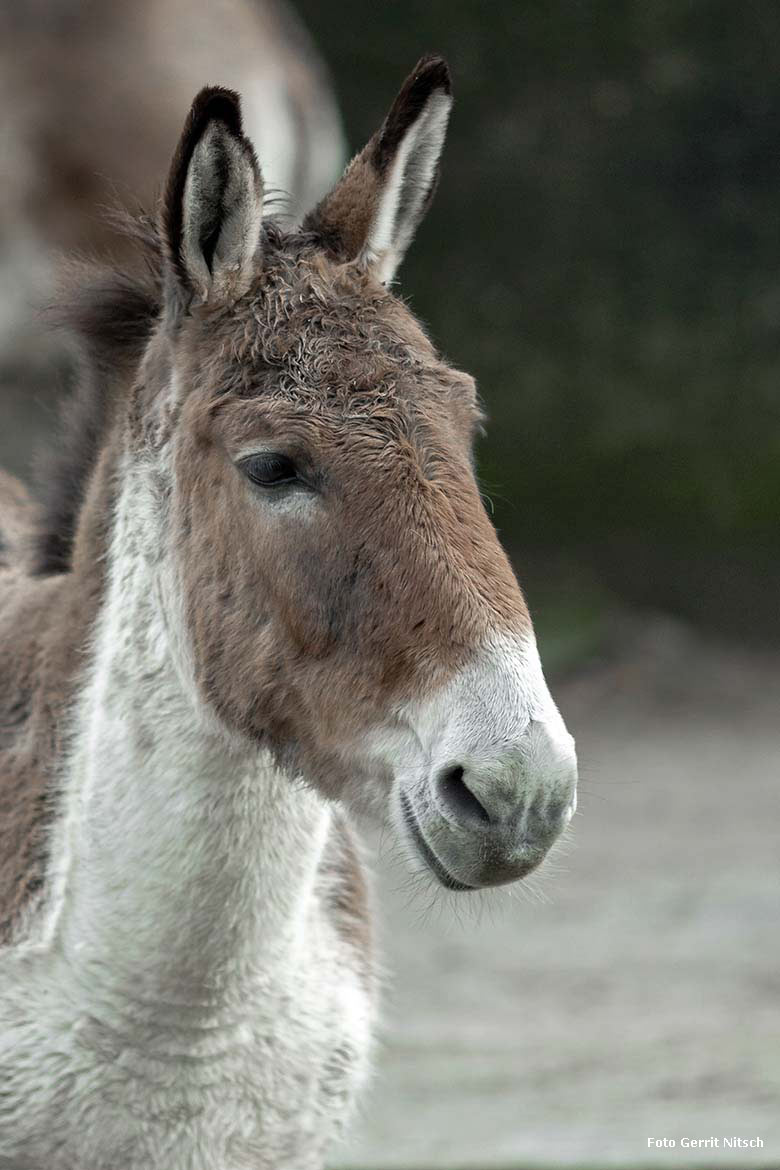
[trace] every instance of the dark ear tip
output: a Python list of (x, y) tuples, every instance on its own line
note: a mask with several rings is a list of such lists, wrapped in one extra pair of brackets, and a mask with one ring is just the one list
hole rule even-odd
[(452, 93), (451, 75), (448, 63), (442, 56), (435, 54), (427, 54), (420, 59), (415, 68), (412, 75), (413, 82), (417, 84), (424, 84), (427, 90), (432, 91), (436, 89), (441, 89), (448, 95)]
[(241, 135), (242, 131), (241, 100), (239, 94), (232, 90), (219, 86), (206, 86), (198, 93), (193, 102), (189, 119), (191, 128), (201, 127), (213, 120), (219, 120), (226, 124), (229, 131), (236, 135)]
[(382, 173), (398, 147), (403, 136), (425, 107), (432, 95), (439, 93), (449, 98), (451, 94), (450, 72), (446, 61), (439, 55), (426, 55), (420, 59), (412, 72), (407, 78), (391, 107), (377, 139), (373, 154), (373, 164)]

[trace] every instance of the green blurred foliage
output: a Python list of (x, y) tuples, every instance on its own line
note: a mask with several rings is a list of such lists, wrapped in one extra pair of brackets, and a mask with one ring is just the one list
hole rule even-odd
[(676, 574), (690, 562), (713, 567), (703, 578), (722, 580), (731, 608), (739, 609), (742, 570), (765, 582), (780, 556), (780, 6), (772, 0), (646, 0), (393, 3), (301, 1), (298, 6), (332, 67), (351, 143), (357, 148), (376, 128), (400, 82), (422, 51), (442, 51), (453, 66), (456, 101), (438, 198), (403, 269), (401, 288), (451, 360), (476, 374), (492, 423), (479, 457), (486, 491), (493, 496), (496, 520), (510, 547), (541, 552), (568, 550), (579, 565), (589, 564), (620, 592), (642, 602), (652, 586), (672, 609), (697, 611)]

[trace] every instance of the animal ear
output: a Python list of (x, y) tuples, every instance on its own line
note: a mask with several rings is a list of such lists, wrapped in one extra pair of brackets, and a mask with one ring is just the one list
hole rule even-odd
[(304, 220), (303, 227), (317, 234), (328, 251), (341, 260), (356, 261), (372, 270), (382, 282), (391, 281), (432, 198), (437, 183), (439, 163), (452, 102), (449, 68), (443, 58), (430, 56), (422, 58), (401, 89), (381, 127), (349, 165), (337, 185)]
[(206, 87), (195, 97), (173, 160), (163, 198), (161, 227), (170, 276), (188, 304), (194, 299), (207, 302), (232, 299), (246, 291), (250, 285), (261, 234), (263, 184), (253, 147), (243, 133), (239, 96), (222, 87)]

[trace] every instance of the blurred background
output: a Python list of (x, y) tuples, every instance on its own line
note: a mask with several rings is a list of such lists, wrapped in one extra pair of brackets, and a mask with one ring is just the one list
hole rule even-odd
[[(406, 889), (402, 863), (373, 843), (387, 972), (385, 1021), (374, 1085), (353, 1138), (333, 1163), (368, 1170), (615, 1166), (780, 1167), (780, 836), (780, 7), (770, 0), (623, 0), (595, 5), (572, 0), (366, 4), (299, 0), (296, 10), (269, 0), (24, 0), (0, 7), (0, 453), (6, 466), (29, 478), (32, 450), (55, 429), (56, 407), (73, 363), (65, 340), (47, 334), (36, 308), (50, 298), (59, 250), (124, 255), (100, 214), (110, 201), (152, 204), (192, 96), (206, 81), (233, 85), (245, 95), (247, 121), (270, 185), (288, 192), (293, 215), (307, 209), (379, 124), (403, 77), (426, 50), (445, 53), (453, 69), (456, 99), (439, 192), (401, 273), (400, 289), (450, 360), (476, 375), (491, 422), (478, 457), (487, 502), (526, 589), (548, 670), (582, 758), (583, 796), (567, 850), (517, 892), (466, 905)], [(763, 1147), (687, 1149), (680, 1140), (710, 1136), (762, 1139)], [(667, 1136), (675, 1148), (647, 1146)]]

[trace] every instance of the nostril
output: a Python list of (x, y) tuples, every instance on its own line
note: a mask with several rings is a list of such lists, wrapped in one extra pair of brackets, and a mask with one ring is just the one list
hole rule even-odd
[(439, 775), (437, 782), (439, 797), (451, 812), (460, 820), (484, 823), (490, 823), (490, 818), (486, 810), (467, 785), (464, 778), (464, 770), (462, 766), (455, 765), (444, 769)]

